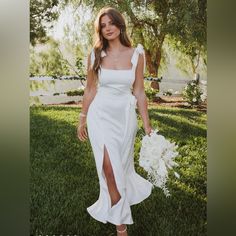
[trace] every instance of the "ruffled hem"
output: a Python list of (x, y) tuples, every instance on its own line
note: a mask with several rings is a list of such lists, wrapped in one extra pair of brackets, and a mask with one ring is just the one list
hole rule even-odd
[(130, 205), (126, 196), (125, 190), (121, 195), (120, 199), (116, 204), (111, 207), (111, 202), (109, 193), (103, 188), (101, 188), (99, 198), (94, 204), (87, 208), (88, 213), (95, 219), (103, 223), (105, 223), (109, 222), (115, 225), (126, 224), (133, 224), (133, 222), (131, 210)]
[(139, 175), (135, 171), (127, 177), (126, 185), (127, 184), (126, 188), (121, 195), (120, 200), (116, 204), (111, 207), (111, 203), (110, 196), (106, 189), (101, 187), (100, 192), (99, 198), (94, 204), (87, 208), (88, 213), (95, 219), (105, 224), (109, 222), (115, 225), (126, 224), (134, 224), (133, 220), (130, 206), (140, 203), (144, 200), (151, 194), (153, 186), (151, 183)]
[(139, 203), (141, 202), (150, 196), (151, 193), (153, 188), (154, 188), (153, 184), (138, 174), (134, 171), (133, 173), (128, 176), (127, 183), (127, 189), (128, 189), (127, 193), (127, 197), (130, 205), (134, 205)]

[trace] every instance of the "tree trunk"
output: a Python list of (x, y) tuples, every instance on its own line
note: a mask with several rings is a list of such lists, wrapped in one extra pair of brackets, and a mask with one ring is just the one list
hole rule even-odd
[(156, 55), (156, 77), (158, 78), (159, 67), (161, 62), (161, 55), (162, 57), (161, 53), (161, 49), (162, 45), (159, 47), (158, 47)]
[[(146, 50), (146, 61), (148, 70), (151, 76), (159, 78), (158, 77), (159, 67), (161, 62), (161, 58), (162, 54), (161, 53), (163, 44), (165, 37), (166, 36), (162, 36), (160, 40), (159, 39), (160, 43), (157, 49), (152, 51), (148, 50)], [(152, 55), (156, 55), (155, 56), (154, 60), (152, 59)]]
[(156, 70), (155, 65), (152, 60), (151, 55), (152, 57), (152, 52), (151, 54), (150, 50), (146, 50), (145, 57), (146, 55), (146, 60), (148, 71), (150, 75), (155, 77), (156, 75)]

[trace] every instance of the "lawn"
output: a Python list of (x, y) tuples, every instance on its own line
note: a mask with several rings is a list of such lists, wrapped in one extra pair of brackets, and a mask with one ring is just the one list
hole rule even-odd
[[(109, 223), (105, 224), (96, 221), (87, 213), (86, 208), (92, 204), (98, 199), (99, 189), (99, 184), (93, 155), (89, 141), (83, 143), (76, 138), (76, 131), (77, 119), (80, 108), (76, 107), (42, 106), (30, 107), (30, 185), (31, 235), (54, 235), (101, 236), (116, 235), (115, 226)], [(152, 194), (140, 204), (131, 206), (134, 224), (128, 227), (129, 236), (184, 236), (207, 235), (206, 214), (206, 207), (207, 199), (206, 195), (207, 155), (207, 117), (205, 113), (191, 109), (159, 107), (149, 109), (149, 113), (153, 127), (158, 127), (160, 134), (178, 145), (179, 156), (175, 160), (180, 164), (176, 170), (180, 175), (179, 180), (171, 174), (167, 185), (172, 196), (167, 199), (160, 189), (154, 188)], [(145, 178), (147, 173), (138, 165), (138, 155), (143, 131), (141, 127), (136, 137), (135, 150), (135, 170)], [(139, 116), (139, 128), (141, 125), (141, 121)]]

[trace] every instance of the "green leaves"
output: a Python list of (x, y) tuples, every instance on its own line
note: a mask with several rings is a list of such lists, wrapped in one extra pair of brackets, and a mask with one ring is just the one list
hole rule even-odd
[(48, 39), (46, 33), (46, 23), (50, 28), (52, 25), (53, 21), (57, 19), (59, 15), (58, 14), (56, 7), (58, 6), (59, 2), (59, 0), (30, 0), (30, 41), (32, 45), (34, 45), (38, 42), (42, 43), (47, 41)]
[(198, 105), (202, 102), (201, 99), (201, 95), (203, 94), (198, 83), (194, 80), (195, 81), (190, 81), (186, 86), (183, 91), (183, 96), (187, 101), (189, 104), (194, 105)]

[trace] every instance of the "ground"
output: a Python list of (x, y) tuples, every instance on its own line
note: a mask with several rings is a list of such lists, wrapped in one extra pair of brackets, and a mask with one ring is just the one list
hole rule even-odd
[[(161, 106), (162, 107), (170, 107), (187, 108), (191, 108), (191, 106), (186, 102), (182, 96), (159, 96), (155, 102), (153, 102), (149, 101), (148, 104), (149, 107)], [(60, 104), (51, 104), (49, 105), (64, 106), (69, 106), (67, 105), (74, 107), (81, 107), (82, 103), (80, 102), (76, 102), (72, 101), (72, 102)], [(207, 112), (207, 104), (206, 102), (202, 104), (197, 106), (195, 106), (192, 107), (197, 109), (195, 110), (201, 111), (205, 113)]]

